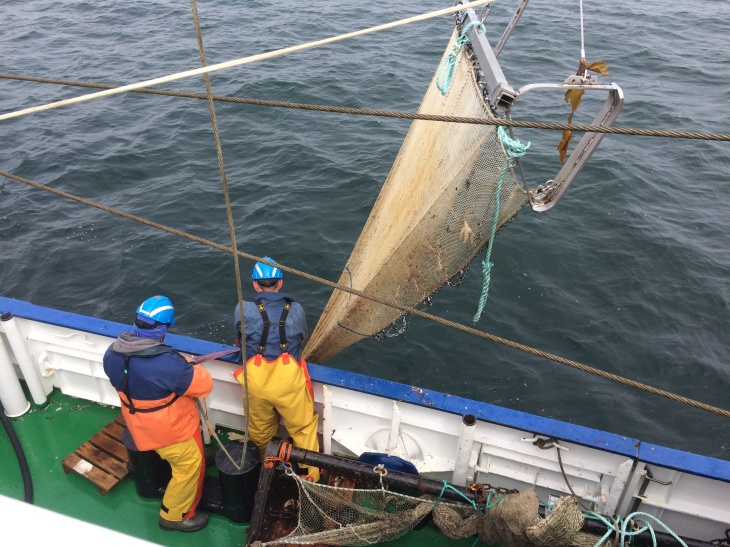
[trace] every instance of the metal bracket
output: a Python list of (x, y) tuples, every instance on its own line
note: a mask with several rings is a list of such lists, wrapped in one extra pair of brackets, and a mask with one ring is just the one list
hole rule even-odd
[[(534, 191), (530, 192), (530, 203), (533, 210), (537, 212), (544, 212), (554, 207), (563, 196), (597, 148), (604, 137), (606, 133), (586, 132), (576, 146), (554, 179), (540, 186)], [(591, 124), (592, 126), (611, 127), (623, 108), (624, 101), (623, 92), (617, 84), (613, 83), (606, 85), (597, 84), (597, 78), (593, 76), (586, 77), (572, 76), (562, 85), (552, 84), (531, 84), (520, 89), (517, 98), (532, 90), (557, 90), (564, 92), (570, 89), (581, 89), (585, 91), (608, 91), (608, 97)]]
[(647, 482), (654, 482), (661, 485), (666, 486), (673, 484), (673, 481), (666, 481), (668, 482), (658, 480), (654, 478), (650, 471), (647, 469), (641, 473), (644, 475)]
[(495, 56), (499, 56), (507, 41), (512, 33), (529, 1), (530, 0), (522, 0), (522, 1), (513, 15), (497, 45), (494, 50)]
[(650, 482), (655, 482), (661, 485), (666, 486), (671, 485), (673, 481), (663, 482), (665, 481), (660, 481), (654, 478), (650, 470), (647, 468), (640, 473), (644, 478), (638, 493), (634, 497), (634, 502), (630, 511), (632, 513), (637, 512), (641, 504), (645, 499), (646, 490)]
[(521, 438), (521, 441), (526, 442), (530, 442), (534, 445), (541, 449), (548, 449), (555, 448), (567, 451), (570, 451), (570, 449), (559, 444), (558, 440), (554, 438), (550, 437), (542, 437), (537, 435), (531, 438)]
[[(540, 83), (527, 85), (516, 91), (508, 82), (497, 59), (523, 12), (529, 0), (523, 0), (518, 7), (496, 47), (493, 50), (484, 33), (479, 30), (480, 25), (473, 25), (468, 32), (471, 49), (479, 65), (477, 78), (489, 107), (497, 116), (500, 109), (507, 118), (516, 100), (527, 92), (537, 90), (556, 90), (563, 93), (570, 89), (580, 89), (584, 91), (599, 91), (608, 92), (608, 97), (592, 122), (592, 126), (610, 127), (621, 112), (624, 101), (623, 93), (620, 87), (614, 83), (601, 85), (597, 76), (588, 74), (582, 75), (570, 75), (562, 84)], [(540, 185), (534, 190), (529, 190), (525, 178), (521, 160), (517, 160), (519, 168), (533, 211), (540, 212), (548, 211), (558, 203), (593, 154), (605, 135), (605, 133), (587, 132), (582, 137), (554, 179)], [(461, 24), (463, 29), (470, 23), (481, 22), (472, 8), (461, 12)], [(467, 0), (459, 0), (463, 3)]]
[[(496, 55), (484, 33), (479, 30), (480, 25), (474, 25), (469, 29), (468, 34), (473, 51), (481, 68), (479, 75), (480, 83), (485, 86), (487, 93), (487, 99), (492, 109), (508, 110), (518, 94), (507, 81), (497, 59)], [(463, 12), (462, 21), (462, 29), (470, 23), (479, 23), (480, 21), (473, 9), (469, 8)], [(503, 36), (503, 40), (505, 43), (507, 38)], [(500, 46), (505, 44), (500, 40)]]

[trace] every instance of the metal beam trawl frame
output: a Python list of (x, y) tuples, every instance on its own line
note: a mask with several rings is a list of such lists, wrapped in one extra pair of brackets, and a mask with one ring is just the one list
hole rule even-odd
[[(595, 151), (604, 137), (606, 133), (586, 132), (580, 140), (553, 180), (548, 181), (529, 193), (531, 208), (537, 212), (544, 212), (553, 208), (564, 195)], [(584, 85), (576, 85), (572, 83), (577, 80), (596, 81), (595, 77), (586, 77), (572, 76), (563, 84), (532, 84), (519, 89), (518, 97), (531, 90), (558, 90), (564, 92), (570, 89), (595, 90), (607, 90), (609, 95), (591, 124), (592, 126), (611, 127), (623, 108), (624, 101), (623, 92), (619, 86), (614, 83), (603, 85), (588, 83)]]
[[(481, 68), (479, 75), (481, 84), (486, 86), (487, 98), (492, 110), (499, 109), (508, 111), (518, 94), (507, 81), (498, 62), (497, 57), (484, 33), (479, 31), (479, 25), (473, 25), (468, 31), (468, 35), (472, 49)], [(461, 23), (463, 28), (472, 23), (479, 23), (480, 21), (473, 9), (468, 9), (463, 12)], [(505, 38), (500, 41), (500, 46), (504, 46)]]
[[(516, 91), (508, 82), (497, 59), (523, 12), (529, 0), (522, 0), (498, 43), (497, 48), (493, 50), (484, 32), (480, 31), (478, 25), (471, 26), (468, 32), (471, 50), (479, 65), (477, 74), (480, 86), (483, 86), (485, 98), (493, 112), (498, 115), (500, 110), (508, 117), (516, 100), (529, 91), (538, 90), (558, 90), (564, 93), (570, 89), (580, 89), (586, 91), (608, 91), (608, 97), (591, 124), (595, 126), (610, 127), (621, 112), (624, 101), (623, 93), (620, 87), (614, 83), (606, 85), (599, 84), (597, 76), (570, 76), (561, 84), (539, 83), (527, 85)], [(533, 211), (542, 212), (548, 211), (557, 204), (581, 171), (604, 137), (604, 133), (589, 132), (584, 134), (554, 179), (540, 185), (534, 190), (529, 190), (528, 185), (524, 182)], [(473, 9), (468, 9), (460, 13), (462, 28), (480, 21)], [(518, 160), (519, 170), (524, 181), (525, 177), (522, 163)]]

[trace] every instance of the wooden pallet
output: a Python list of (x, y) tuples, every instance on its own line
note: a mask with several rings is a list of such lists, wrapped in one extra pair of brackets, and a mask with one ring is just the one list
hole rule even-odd
[(122, 435), (126, 427), (123, 417), (120, 415), (111, 422), (63, 460), (62, 465), (64, 470), (67, 474), (73, 471), (85, 477), (97, 486), (101, 495), (104, 495), (129, 474), (127, 464), (129, 459), (127, 451), (122, 442)]

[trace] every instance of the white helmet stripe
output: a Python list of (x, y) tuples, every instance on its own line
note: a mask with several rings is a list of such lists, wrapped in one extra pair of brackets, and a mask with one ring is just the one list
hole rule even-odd
[(263, 273), (258, 263), (255, 266), (255, 268), (259, 276), (263, 277)]
[(159, 314), (161, 312), (168, 310), (173, 310), (175, 309), (171, 306), (162, 306), (154, 309), (151, 313), (155, 315)]
[(278, 269), (274, 267), (272, 271), (272, 278), (275, 278), (277, 275)]
[(174, 310), (173, 306), (162, 306), (158, 307), (153, 307), (153, 309), (149, 311), (145, 310), (141, 306), (138, 313), (145, 316), (149, 317), (153, 317), (153, 315), (157, 315), (161, 312), (168, 310)]

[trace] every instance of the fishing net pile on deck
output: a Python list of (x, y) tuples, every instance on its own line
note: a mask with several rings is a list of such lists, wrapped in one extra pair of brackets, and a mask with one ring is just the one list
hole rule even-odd
[[(528, 201), (527, 195), (518, 182), (511, 167), (503, 177), (501, 172), (508, 158), (495, 126), (416, 120), (412, 124), (357, 243), (338, 282), (402, 306), (413, 307), (425, 300), (459, 272), (488, 244), (495, 214), (495, 197), (500, 178), (498, 229), (504, 226)], [(362, 338), (375, 335), (404, 315), (402, 311), (341, 291), (334, 291), (304, 352), (307, 361), (320, 363)], [(468, 57), (466, 47), (455, 55), (456, 64), (448, 93), (444, 94), (438, 89), (436, 74), (423, 98), (419, 113), (480, 118), (492, 117), (475, 74), (478, 68)], [(444, 55), (444, 60), (451, 53), (457, 36), (455, 31)]]
[(299, 491), (298, 525), (293, 532), (277, 540), (252, 543), (254, 547), (281, 545), (327, 545), (364, 546), (394, 540), (416, 527), (430, 514), (434, 525), (448, 538), (458, 539), (476, 536), (485, 544), (506, 547), (587, 547), (595, 544), (598, 537), (580, 531), (584, 518), (574, 497), (565, 497), (560, 499), (550, 514), (545, 519), (538, 515), (539, 501), (533, 489), (521, 493), (497, 494), (484, 507), (448, 502), (431, 496), (415, 497), (383, 489), (350, 489), (313, 483), (294, 475)]

